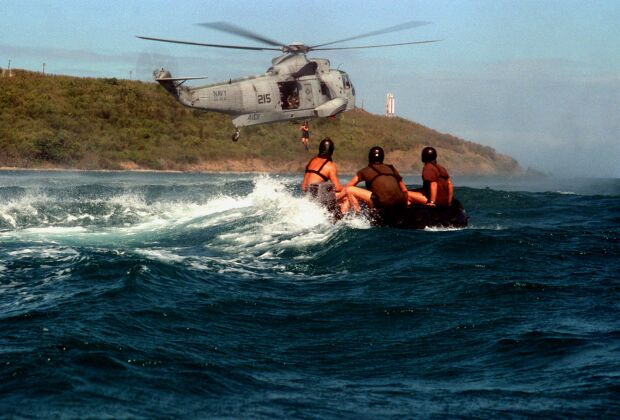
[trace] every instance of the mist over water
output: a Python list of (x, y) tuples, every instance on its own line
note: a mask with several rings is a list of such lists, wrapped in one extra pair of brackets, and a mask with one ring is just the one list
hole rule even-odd
[[(455, 177), (459, 185), (477, 188), (487, 188), (504, 191), (520, 191), (534, 193), (562, 193), (578, 195), (583, 197), (605, 195), (616, 195), (618, 190), (620, 179), (614, 178), (564, 178), (548, 176), (496, 177), (485, 176), (481, 177), (471, 176)], [(412, 184), (416, 181), (414, 177)]]
[[(373, 227), (362, 217), (348, 217), (333, 225), (324, 210), (300, 195), (298, 176), (0, 171), (0, 412), (9, 417), (312, 417), (505, 416), (552, 416), (611, 417), (619, 411), (620, 345), (619, 296), (620, 180), (612, 179), (587, 180), (456, 178), (456, 193), (471, 217), (468, 229), (403, 230)], [(405, 179), (413, 187), (419, 177)]]

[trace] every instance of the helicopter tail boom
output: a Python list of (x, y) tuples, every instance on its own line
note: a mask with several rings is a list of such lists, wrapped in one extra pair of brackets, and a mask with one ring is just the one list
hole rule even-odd
[(177, 78), (171, 77), (164, 77), (156, 78), (156, 81), (160, 82), (161, 81), (182, 81), (193, 80), (206, 79), (209, 77), (203, 76), (199, 77), (175, 77)]
[(162, 68), (161, 70), (154, 72), (155, 81), (156, 81), (178, 100), (179, 95), (178, 88), (179, 84), (174, 82), (180, 80), (176, 78), (172, 78), (170, 72)]
[(172, 77), (169, 71), (162, 69), (154, 72), (155, 81), (159, 83), (163, 87), (173, 96), (183, 104), (184, 106), (195, 107), (193, 98), (191, 94), (191, 89), (190, 89), (182, 84), (189, 80), (194, 80), (205, 79), (208, 77)]

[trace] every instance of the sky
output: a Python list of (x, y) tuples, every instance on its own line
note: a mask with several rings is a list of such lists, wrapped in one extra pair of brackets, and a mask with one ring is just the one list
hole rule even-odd
[(152, 80), (152, 70), (164, 66), (176, 76), (209, 76), (209, 83), (263, 72), (270, 66), (273, 52), (243, 51), (159, 43), (138, 39), (136, 35), (225, 44), (258, 45), (253, 41), (202, 27), (197, 23), (226, 21), (286, 44), (297, 41), (315, 45), (412, 21), (430, 22), (420, 27), (343, 43), (341, 47), (440, 39), (436, 43), (378, 49), (311, 52), (310, 57), (326, 58), (350, 75), (357, 91), (357, 105), (372, 113), (383, 114), (387, 92), (395, 96), (396, 114), (444, 133), (489, 146), (518, 160), (524, 169), (531, 168), (562, 177), (620, 177), (620, 1), (526, 0), (435, 0), (411, 1), (293, 0), (225, 0), (143, 1), (131, 0), (82, 1), (0, 0), (0, 66), (34, 70), (57, 74), (92, 77), (110, 77)]

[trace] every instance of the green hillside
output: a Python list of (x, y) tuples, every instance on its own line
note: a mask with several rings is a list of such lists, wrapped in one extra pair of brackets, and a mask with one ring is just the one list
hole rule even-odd
[[(229, 139), (234, 129), (228, 117), (221, 114), (200, 112), (183, 107), (157, 84), (115, 79), (98, 79), (48, 75), (16, 70), (13, 77), (0, 77), (0, 166), (36, 168), (123, 169), (146, 169), (291, 172), (301, 170), (311, 155), (301, 147), (297, 122), (243, 128), (241, 138), (236, 144)], [(386, 160), (394, 164), (403, 173), (419, 173), (419, 152), (426, 144), (438, 148), (440, 161), (454, 174), (516, 174), (522, 172), (516, 161), (489, 148), (445, 134), (401, 118), (388, 118), (357, 110), (340, 115), (337, 119), (312, 120), (311, 125), (311, 152), (315, 152), (319, 139), (329, 135), (336, 143), (335, 159), (343, 172), (351, 172), (365, 165), (368, 147), (380, 144), (386, 151)]]

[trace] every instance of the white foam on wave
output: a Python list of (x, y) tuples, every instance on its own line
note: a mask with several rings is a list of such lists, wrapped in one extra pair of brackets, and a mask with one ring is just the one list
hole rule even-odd
[(95, 221), (95, 217), (89, 214), (84, 214), (77, 216), (76, 216), (69, 214), (67, 217), (67, 222), (82, 221), (87, 219), (92, 222), (93, 221)]
[[(192, 264), (201, 264), (202, 256), (180, 256), (177, 249), (149, 249), (141, 244), (163, 240), (172, 232), (193, 231), (226, 224), (226, 228), (212, 240), (204, 244), (204, 248), (211, 248), (218, 254), (224, 253), (224, 262), (207, 261), (207, 265), (226, 263), (232, 269), (241, 270), (248, 261), (261, 261), (273, 263), (285, 250), (298, 250), (326, 243), (341, 229), (367, 229), (371, 225), (364, 217), (348, 216), (334, 225), (327, 211), (321, 206), (307, 198), (291, 191), (291, 181), (265, 176), (254, 177), (254, 189), (246, 196), (235, 196), (236, 190), (229, 194), (206, 197), (201, 196), (194, 201), (187, 200), (183, 201), (167, 200), (150, 202), (140, 193), (123, 193), (110, 198), (95, 198), (88, 201), (90, 205), (96, 203), (109, 206), (109, 210), (104, 207), (96, 219), (118, 217), (125, 224), (108, 226), (100, 223), (71, 226), (46, 225), (0, 232), (0, 241), (29, 240), (36, 242), (52, 242), (56, 245), (110, 247), (117, 249), (127, 246), (137, 248), (137, 252), (149, 258), (170, 262), (181, 262), (189, 258)], [(88, 212), (80, 213), (81, 208), (90, 208), (80, 205), (79, 198), (65, 197), (71, 203), (66, 220), (90, 220), (92, 216)], [(35, 197), (22, 200), (21, 208), (35, 202)], [(306, 258), (302, 251), (298, 258)]]
[(17, 225), (15, 218), (11, 215), (12, 214), (7, 213), (2, 213), (1, 215), (0, 213), (0, 217), (10, 224), (14, 229)]
[(44, 203), (49, 201), (48, 197), (44, 193), (37, 191), (29, 191), (28, 193), (20, 197), (7, 200), (3, 203), (0, 203), (0, 218), (9, 223), (14, 228), (18, 228), (17, 219), (19, 216), (32, 217), (37, 217), (39, 213), (36, 207), (37, 204)]
[(60, 261), (69, 258), (73, 258), (79, 255), (79, 252), (72, 248), (64, 247), (56, 247), (38, 246), (40, 247), (25, 248), (7, 252), (7, 255), (17, 258), (31, 258), (34, 256), (44, 259), (52, 259)]
[[(112, 241), (117, 242), (127, 238), (135, 238), (144, 234), (151, 234), (177, 228), (186, 225), (190, 228), (199, 228), (214, 224), (223, 219), (233, 219), (240, 214), (230, 213), (230, 210), (242, 208), (248, 205), (247, 199), (222, 196), (209, 198), (204, 202), (174, 201), (164, 201), (149, 203), (141, 193), (125, 193), (109, 198), (98, 198), (87, 202), (91, 205), (104, 205), (109, 207), (109, 211), (96, 217), (86, 213), (80, 213), (81, 203), (76, 200), (75, 211), (67, 214), (52, 224), (45, 220), (39, 220), (38, 226), (19, 229), (11, 213), (2, 213), (7, 220), (11, 220), (15, 230), (0, 232), (0, 241), (19, 239), (63, 241), (98, 244), (103, 245)], [(29, 196), (14, 201), (0, 208), (0, 210), (9, 210), (22, 215), (29, 209), (31, 214), (37, 214), (34, 205), (40, 204), (35, 197)], [(62, 226), (69, 222), (86, 220), (107, 222), (114, 215), (126, 220), (123, 226), (103, 226), (96, 224), (81, 226)], [(209, 218), (209, 215), (223, 213), (220, 218)]]
[(424, 231), (431, 232), (451, 232), (465, 230), (469, 228), (465, 227), (426, 227), (425, 226)]
[[(150, 201), (141, 192), (127, 192), (111, 197), (89, 197), (85, 203), (81, 197), (64, 196), (60, 198), (54, 197), (50, 207), (60, 210), (58, 220), (73, 222), (79, 226), (60, 226), (55, 222), (32, 227), (0, 232), (0, 244), (4, 241), (29, 241), (33, 244), (11, 257), (18, 259), (32, 258), (45, 249), (36, 244), (54, 244), (47, 248), (73, 247), (94, 247), (138, 255), (150, 260), (172, 265), (180, 265), (191, 270), (237, 275), (246, 278), (259, 278), (265, 273), (277, 272), (284, 276), (304, 276), (283, 261), (293, 260), (302, 263), (317, 256), (313, 250), (328, 244), (336, 234), (348, 229), (368, 229), (372, 225), (362, 216), (348, 215), (334, 225), (328, 212), (320, 205), (299, 193), (298, 180), (259, 176), (254, 176), (252, 192), (241, 197), (236, 190), (209, 196), (200, 195), (182, 200), (166, 199)], [(178, 243), (186, 235), (203, 243)], [(51, 277), (61, 279), (66, 273), (57, 272)], [(30, 203), (37, 207), (36, 200), (32, 197)]]
[(219, 235), (220, 244), (229, 252), (247, 252), (258, 258), (268, 259), (282, 250), (290, 248), (301, 248), (326, 241), (335, 232), (326, 210), (306, 197), (295, 196), (289, 192), (283, 182), (266, 176), (262, 176), (255, 179), (255, 188), (248, 197), (250, 210), (247, 216), (255, 221), (251, 224), (243, 225), (233, 231)]
[[(97, 204), (108, 205), (118, 200), (126, 201), (126, 197), (116, 197), (112, 199), (101, 199), (89, 200), (85, 202), (80, 199), (72, 199), (68, 197), (52, 197), (37, 188), (28, 191), (25, 195), (8, 200), (0, 205), (0, 221), (3, 220), (11, 225), (13, 229), (19, 230), (31, 228), (58, 227), (69, 225), (85, 221), (95, 222), (102, 217), (82, 212), (83, 204)], [(113, 215), (113, 211), (103, 217), (104, 221)], [(54, 213), (47, 213), (45, 209), (53, 209)], [(62, 213), (63, 207), (66, 213)]]
[[(30, 310), (47, 305), (60, 299), (68, 299), (78, 291), (72, 288), (48, 288), (44, 286), (49, 283), (53, 283), (64, 280), (70, 277), (72, 269), (66, 265), (66, 262), (73, 260), (81, 254), (71, 247), (45, 246), (34, 246), (8, 252), (6, 255), (10, 256), (11, 261), (23, 261), (9, 270), (6, 266), (0, 265), (0, 273), (8, 278), (8, 282), (0, 282), (0, 293), (4, 298), (0, 305), (0, 314), (7, 316), (12, 316), (24, 310)], [(33, 270), (31, 263), (36, 258), (38, 268), (47, 270), (44, 276), (39, 275), (35, 276), (31, 275)]]
[[(124, 206), (123, 213), (131, 213), (139, 217), (140, 221), (133, 226), (134, 230), (147, 229), (159, 226), (164, 226), (183, 225), (214, 214), (228, 212), (232, 210), (242, 208), (248, 206), (246, 199), (229, 196), (218, 196), (209, 198), (205, 202), (195, 201), (159, 201), (151, 203), (147, 203), (143, 197), (139, 195), (124, 195), (119, 197), (115, 197), (111, 202)], [(200, 220), (190, 226), (199, 227), (204, 227)]]
[(150, 259), (157, 260), (166, 263), (176, 263), (185, 261), (187, 257), (182, 256), (174, 253), (175, 249), (139, 249), (141, 248), (135, 250), (135, 252), (146, 257)]
[[(19, 232), (27, 237), (38, 236), (44, 236), (48, 235), (55, 238), (66, 236), (83, 234), (89, 231), (85, 228), (81, 227), (71, 227), (53, 226), (48, 227), (38, 227), (25, 229)], [(18, 236), (19, 234), (13, 235)]]
[[(243, 217), (243, 211), (238, 211), (247, 208), (251, 205), (251, 201), (246, 198), (233, 197), (227, 196), (219, 196), (211, 199), (203, 205), (198, 205), (192, 214), (187, 214), (181, 218), (187, 222), (194, 221), (188, 225), (187, 228), (204, 228), (237, 219)], [(212, 215), (213, 217), (205, 218)]]
[(508, 229), (507, 227), (496, 224), (494, 225), (479, 225), (469, 223), (468, 227), (462, 229), (475, 230), (487, 230), (500, 231)]
[(372, 228), (371, 220), (363, 215), (359, 214), (349, 213), (339, 222), (349, 228), (354, 229), (368, 229)]

